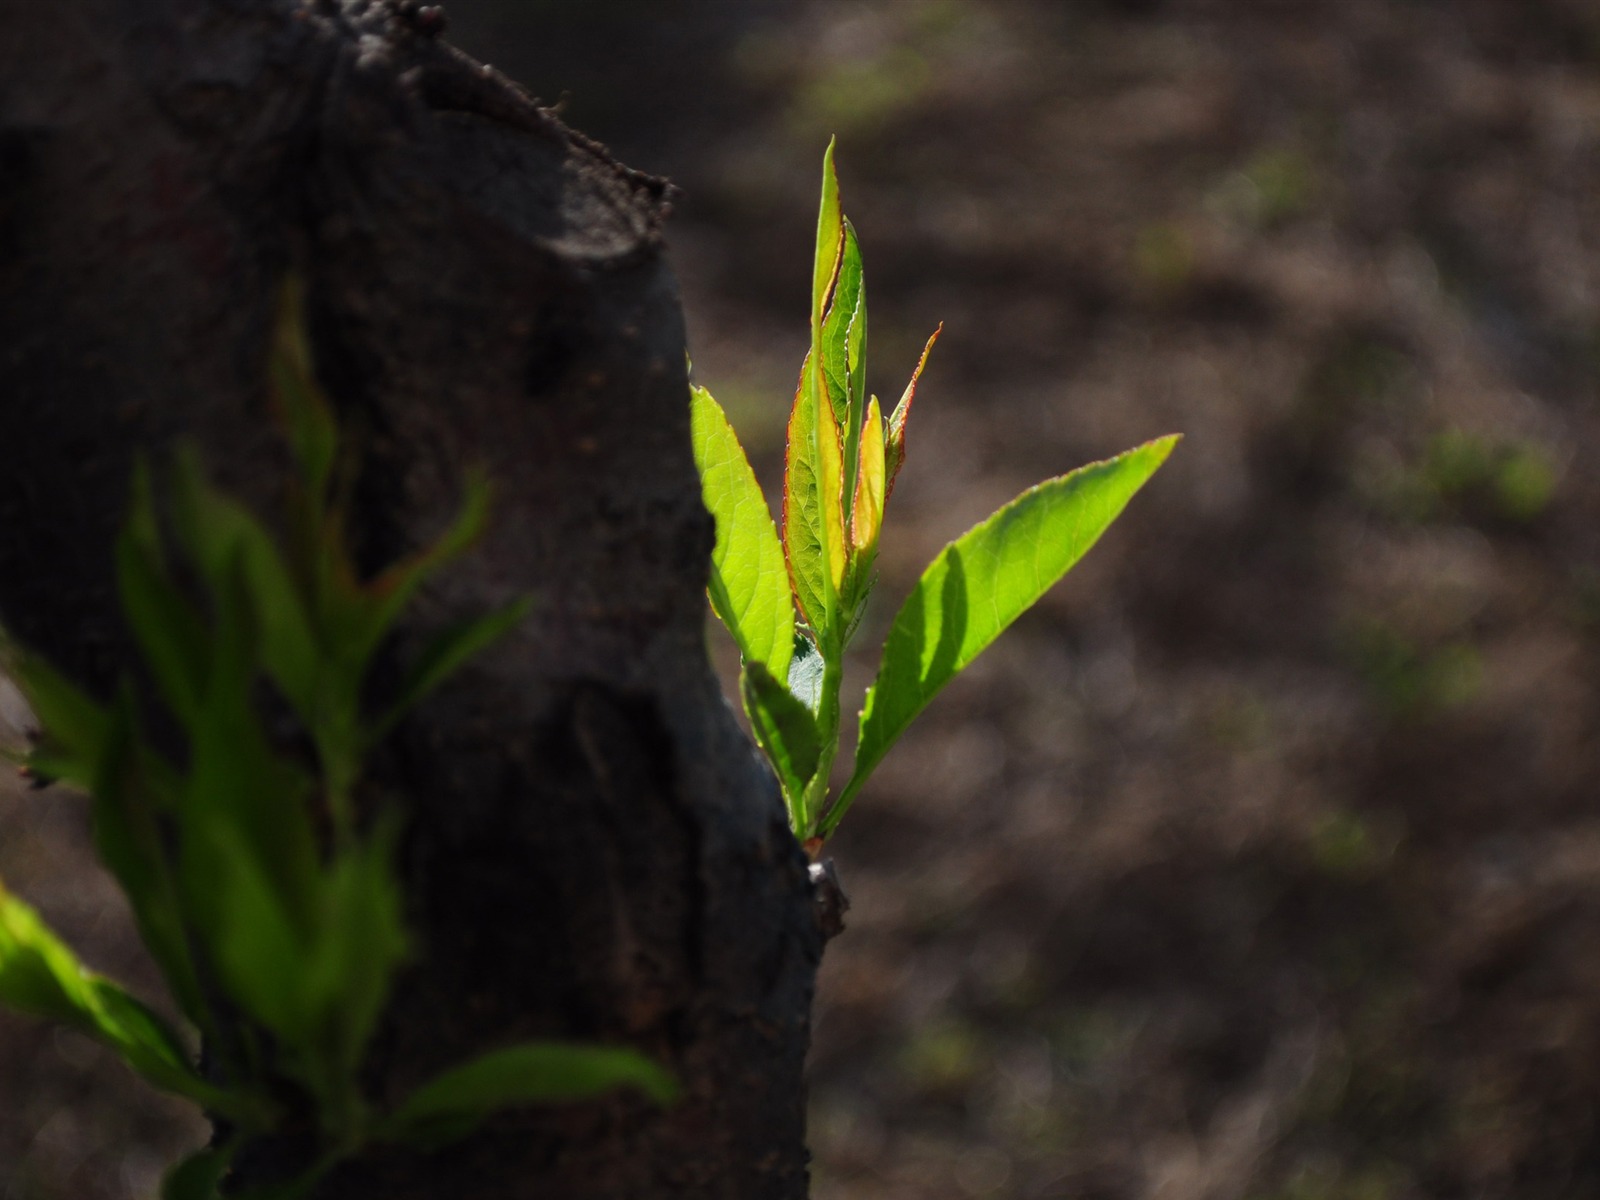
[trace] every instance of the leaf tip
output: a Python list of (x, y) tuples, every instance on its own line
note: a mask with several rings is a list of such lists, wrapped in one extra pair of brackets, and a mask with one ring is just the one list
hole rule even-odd
[(1157, 466), (1163, 464), (1184, 437), (1183, 433), (1173, 433), (1153, 439), (1145, 444), (1144, 448), (1150, 450), (1157, 460)]

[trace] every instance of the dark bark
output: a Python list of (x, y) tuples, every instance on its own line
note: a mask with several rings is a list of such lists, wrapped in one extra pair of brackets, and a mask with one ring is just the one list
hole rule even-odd
[[(798, 1197), (806, 1193), (801, 1070), (821, 940), (801, 851), (787, 831), (776, 791), (734, 723), (705, 661), (703, 586), (712, 534), (689, 454), (682, 320), (659, 238), (666, 191), (559, 124), (510, 84), (453, 52), (404, 3), (294, 3), (290, 0), (5, 0), (0, 5), (0, 447), (0, 613), (11, 632), (103, 691), (129, 664), (109, 572), (133, 455), (192, 439), (220, 484), (273, 512), (286, 465), (266, 410), (264, 355), (273, 295), (291, 265), (306, 277), (318, 367), (363, 461), (352, 530), (361, 555), (383, 562), (428, 540), (455, 511), (466, 469), (482, 464), (496, 485), (492, 531), (479, 549), (424, 597), (395, 653), (440, 624), (529, 592), (538, 599), (529, 621), (444, 690), (395, 737), (374, 766), (375, 794), (411, 816), (403, 866), (420, 955), (399, 988), (370, 1063), (373, 1096), (391, 1099), (445, 1066), (509, 1041), (548, 1035), (625, 1042), (666, 1060), (684, 1082), (686, 1099), (665, 1113), (632, 1098), (507, 1114), (444, 1154), (372, 1153), (340, 1170), (317, 1194), (329, 1197)], [(308, 1148), (290, 1139), (251, 1147), (238, 1173), (248, 1183), (295, 1165)]]

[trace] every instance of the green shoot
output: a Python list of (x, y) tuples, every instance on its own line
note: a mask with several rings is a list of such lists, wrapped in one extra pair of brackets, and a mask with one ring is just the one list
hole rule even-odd
[(830, 781), (840, 742), (843, 659), (875, 582), (874, 567), (886, 504), (906, 455), (906, 424), (921, 375), (940, 330), (931, 336), (899, 402), (887, 418), (865, 387), (867, 316), (864, 270), (856, 233), (842, 212), (831, 141), (824, 157), (810, 314), (811, 340), (788, 421), (781, 534), (776, 529), (745, 453), (717, 403), (704, 387), (691, 387), (692, 431), (705, 502), (717, 522), (717, 537), (708, 587), (713, 609), (733, 637), (742, 657), (741, 696), (755, 736), (778, 778), (794, 831), (815, 857), (888, 750), (934, 696), (1079, 561), (1172, 451), (1177, 437), (1165, 437), (1030, 488), (945, 548), (928, 567), (894, 620), (878, 671), (861, 712), (854, 767), (842, 790), (833, 794)]
[[(39, 656), (1, 642), (5, 667), (29, 698), (43, 730), (27, 766), (90, 792), (97, 850), (127, 895), (140, 931), (184, 1015), (206, 1043), (213, 1070), (201, 1075), (179, 1033), (112, 982), (88, 971), (27, 905), (0, 887), (0, 1003), (81, 1029), (109, 1045), (142, 1077), (227, 1119), (228, 1138), (176, 1167), (163, 1190), (169, 1200), (211, 1200), (242, 1142), (314, 1116), (323, 1150), (306, 1176), (254, 1200), (284, 1200), (303, 1193), (331, 1166), (373, 1140), (465, 1134), (484, 1115), (510, 1104), (583, 1098), (625, 1084), (665, 1102), (673, 1087), (661, 1068), (626, 1049), (535, 1042), (496, 1051), (448, 1071), (386, 1112), (374, 1112), (361, 1084), (361, 1069), (397, 971), (412, 953), (395, 862), (400, 816), (366, 788), (360, 809), (355, 798), (367, 754), (396, 722), (473, 656), (512, 630), (529, 609), (526, 600), (448, 628), (415, 657), (385, 712), (368, 714), (361, 695), (377, 654), (420, 586), (472, 546), (488, 519), (488, 486), (474, 478), (461, 515), (436, 544), (364, 581), (345, 548), (344, 461), (332, 411), (316, 385), (295, 288), (286, 288), (271, 350), (269, 379), (294, 466), (284, 548), (251, 512), (209, 485), (194, 454), (180, 451), (163, 472), (140, 464), (133, 473), (131, 508), (115, 552), (122, 608), (150, 683), (184, 740), (177, 758), (149, 738), (139, 694), (129, 681), (107, 703), (90, 696)], [(280, 698), (312, 752), (296, 755), (260, 709), (264, 683)]]

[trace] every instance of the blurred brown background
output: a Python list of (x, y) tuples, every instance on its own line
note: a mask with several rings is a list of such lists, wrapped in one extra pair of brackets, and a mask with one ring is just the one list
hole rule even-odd
[[(1600, 827), (1596, 671), (1600, 640), (1600, 104), (1600, 7), (1591, 0), (1350, 0), (1337, 4), (1179, 0), (455, 0), (452, 33), (641, 168), (670, 175), (686, 190), (670, 229), (696, 366), (776, 482), (784, 418), (803, 347), (820, 151), (836, 132), (845, 206), (862, 235), (873, 306), (872, 387), (896, 397), (932, 324), (946, 322), (911, 423), (910, 456), (889, 512), (879, 599), (857, 642), (863, 686), (895, 604), (936, 548), (1027, 484), (1171, 430), (1187, 434), (1179, 452), (1086, 562), (937, 702), (887, 762), (834, 843), (855, 910), (822, 971), (811, 1106), (818, 1200), (1556, 1198), (1600, 1195)], [(198, 1131), (83, 1040), (0, 1014), (0, 1199), (149, 1200), (163, 1159)], [(98, 967), (138, 973), (123, 915), (85, 857), (82, 806), (66, 796), (0, 795), (0, 875), (75, 935)]]

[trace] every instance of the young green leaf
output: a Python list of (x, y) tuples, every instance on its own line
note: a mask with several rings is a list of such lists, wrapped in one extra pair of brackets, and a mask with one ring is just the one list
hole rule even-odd
[(119, 590), (125, 614), (164, 700), (180, 720), (188, 720), (199, 701), (207, 666), (199, 613), (171, 580), (166, 570), (148, 465), (140, 461), (134, 466), (131, 511), (116, 546)]
[(223, 1091), (203, 1080), (168, 1023), (109, 979), (90, 975), (88, 981), (97, 1013), (96, 1028), (90, 1031), (113, 1047), (134, 1071), (159, 1088), (186, 1097), (202, 1105), (236, 1117), (246, 1112), (243, 1097)]
[(114, 984), (84, 968), (75, 955), (43, 923), (33, 909), (0, 886), (0, 1001), (20, 1010), (69, 1025), (111, 1046), (136, 1072), (160, 1088), (183, 1095), (221, 1111), (239, 1111), (227, 1095), (199, 1078), (174, 1034), (162, 1020)]
[(886, 498), (886, 467), (883, 420), (876, 395), (870, 401), (860, 434), (860, 449), (852, 511), (851, 544), (852, 574), (849, 603), (853, 606), (863, 601), (870, 588)]
[(172, 864), (160, 822), (172, 814), (181, 784), (172, 768), (140, 743), (131, 688), (125, 687), (112, 710), (112, 722), (91, 785), (93, 835), (97, 852), (127, 895), (141, 934), (186, 1015), (204, 1031), (211, 1028), (191, 954), (188, 931), (172, 873)]
[(892, 494), (894, 483), (905, 458), (905, 429), (910, 410), (914, 401), (916, 388), (929, 356), (942, 331), (942, 321), (927, 342), (904, 393), (889, 417), (885, 433), (886, 478), (886, 498)]
[(385, 1133), (390, 1140), (402, 1140), (419, 1134), (436, 1138), (462, 1136), (493, 1111), (513, 1105), (589, 1099), (621, 1087), (632, 1087), (661, 1105), (674, 1101), (679, 1088), (668, 1072), (636, 1052), (626, 1049), (554, 1042), (532, 1042), (492, 1052), (444, 1073), (412, 1094), (386, 1124)]
[(820, 201), (814, 262), (811, 323), (813, 346), (820, 369), (821, 361), (819, 342), (826, 305), (838, 271), (843, 245), (842, 224), (837, 177), (834, 164), (835, 139), (831, 139), (824, 155), (822, 192)]
[(392, 821), (383, 823), (365, 841), (337, 857), (323, 880), (321, 915), (311, 952), (300, 966), (322, 1036), (316, 1050), (340, 1078), (354, 1079), (390, 988), (393, 975), (410, 951), (403, 923), (403, 902), (393, 867), (399, 827)]
[(837, 429), (827, 409), (826, 388), (813, 356), (807, 356), (789, 423), (783, 507), (783, 540), (793, 595), (803, 617), (824, 645), (830, 641), (838, 624), (838, 588), (843, 579), (846, 556), (842, 502), (842, 452)]
[(532, 605), (531, 598), (522, 598), (494, 612), (455, 624), (438, 633), (412, 664), (397, 691), (397, 697), (386, 715), (374, 727), (373, 736), (380, 736), (466, 662), (508, 633), (525, 618)]
[(355, 649), (364, 664), (425, 581), (443, 567), (470, 549), (483, 534), (487, 526), (492, 491), (487, 478), (479, 471), (473, 470), (466, 475), (461, 512), (435, 541), (416, 554), (389, 567), (363, 589), (370, 597)]
[(760, 662), (775, 678), (786, 676), (794, 639), (794, 617), (784, 556), (768, 507), (743, 449), (719, 405), (705, 388), (691, 387), (691, 423), (694, 451), (701, 477), (704, 502), (716, 521), (716, 537), (708, 588), (713, 609), (734, 638), (746, 663)]
[(863, 782), (915, 716), (954, 677), (1083, 556), (1170, 453), (1177, 439), (1169, 436), (1031, 488), (945, 548), (928, 567), (893, 622), (876, 681), (869, 690), (861, 717), (856, 762), (852, 777), (819, 828), (823, 837), (832, 832)]
[[(203, 701), (188, 728), (188, 772), (178, 808), (181, 877), (186, 910), (200, 921), (215, 915), (216, 874), (225, 873), (236, 854), (246, 854), (265, 875), (273, 894), (302, 930), (316, 921), (315, 879), (319, 870), (319, 843), (308, 812), (313, 783), (292, 760), (274, 752), (255, 705), (258, 665), (259, 628), (242, 557), (230, 572), (225, 570), (213, 595), (214, 619), (210, 670)], [(190, 843), (201, 839), (206, 830), (223, 844), (207, 847), (205, 853), (223, 853), (222, 863), (211, 862)]]
[(71, 952), (47, 928), (31, 908), (0, 886), (0, 1000), (29, 1014), (81, 1027), (93, 1027), (96, 1015), (87, 982), (88, 974)]
[(860, 405), (858, 369), (861, 361), (866, 329), (864, 280), (861, 254), (855, 232), (848, 220), (842, 220), (843, 239), (837, 270), (821, 331), (822, 360), (835, 423), (848, 433), (860, 423)]
[(261, 664), (302, 722), (313, 729), (321, 720), (322, 656), (303, 594), (266, 529), (247, 509), (208, 484), (196, 455), (184, 448), (175, 455), (170, 478), (171, 509), (176, 540), (198, 570), (212, 594), (235, 586), (228, 576), (242, 571), (244, 592), (249, 596)]
[(836, 652), (841, 631), (838, 593), (843, 581), (847, 557), (844, 512), (844, 444), (834, 405), (847, 406), (847, 398), (831, 398), (827, 378), (824, 320), (841, 268), (846, 241), (833, 162), (833, 141), (824, 154), (823, 179), (814, 262), (810, 345), (789, 419), (785, 466), (782, 536), (795, 602), (822, 646)]
[(310, 939), (268, 878), (268, 869), (258, 861), (258, 853), (235, 829), (216, 823), (188, 831), (183, 864), (188, 869), (191, 912), (202, 887), (208, 908), (195, 915), (206, 935), (207, 948), (229, 996), (238, 1006), (288, 1046), (299, 1046), (311, 1039), (314, 1017), (303, 971)]
[(105, 743), (110, 731), (110, 712), (40, 657), (6, 646), (5, 668), (22, 690), (42, 729), (40, 745), (27, 757), (29, 765), (42, 774), (86, 790), (92, 786)]
[(741, 676), (741, 689), (746, 712), (757, 740), (777, 774), (794, 827), (799, 828), (803, 825), (802, 797), (818, 766), (821, 744), (814, 716), (807, 706), (769, 673), (762, 663), (748, 663)]

